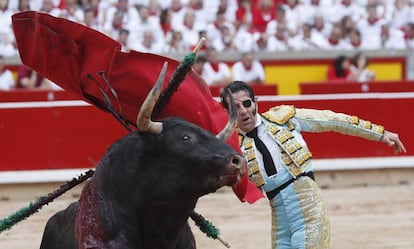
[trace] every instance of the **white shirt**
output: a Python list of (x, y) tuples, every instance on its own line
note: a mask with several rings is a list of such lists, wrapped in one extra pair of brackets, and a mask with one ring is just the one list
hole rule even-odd
[[(281, 159), (281, 155), (280, 150), (278, 145), (275, 141), (268, 133), (266, 130), (264, 123), (262, 121), (258, 115), (255, 127), (259, 127), (257, 132), (258, 136), (263, 142), (265, 144), (271, 155), (274, 163), (278, 173), (286, 169)], [(254, 145), (260, 170), (262, 175), (267, 175), (265, 170), (263, 161), (263, 157), (259, 150), (257, 149), (256, 145)]]
[(233, 80), (241, 80), (247, 82), (248, 82), (259, 79), (259, 80), (264, 81), (265, 79), (265, 74), (264, 69), (260, 62), (256, 61), (253, 61), (252, 66), (250, 69), (246, 69), (241, 61), (237, 61), (232, 67), (232, 72)]
[(15, 84), (15, 81), (12, 74), (10, 70), (4, 70), (2, 74), (0, 71), (0, 90), (9, 90), (13, 88)]

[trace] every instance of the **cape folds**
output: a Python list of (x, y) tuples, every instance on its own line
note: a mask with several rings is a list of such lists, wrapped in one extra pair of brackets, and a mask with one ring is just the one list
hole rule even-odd
[[(12, 18), (12, 22), (20, 57), (23, 63), (68, 91), (75, 93), (86, 101), (108, 112), (106, 103), (101, 93), (100, 87), (108, 93), (113, 89), (116, 93), (116, 97), (112, 94), (108, 95), (112, 103), (120, 103), (113, 106), (118, 112), (123, 113), (130, 125), (135, 125), (136, 119), (139, 109), (156, 80), (164, 62), (168, 62), (166, 77), (168, 81), (171, 77), (180, 62), (158, 55), (133, 51), (127, 53), (121, 52), (121, 46), (116, 41), (97, 31), (63, 18), (57, 18), (47, 14), (31, 11), (14, 14)], [(166, 106), (161, 110), (159, 118), (170, 116), (180, 117), (216, 134), (223, 129), (229, 119), (228, 115), (217, 101), (213, 99), (206, 83), (195, 73), (190, 71), (185, 78)], [(233, 189), (239, 200), (253, 203), (264, 195), (249, 181), (247, 175)], [(236, 151), (240, 152), (236, 133), (227, 141)], [(112, 89), (109, 88), (104, 79), (103, 73), (107, 79)]]

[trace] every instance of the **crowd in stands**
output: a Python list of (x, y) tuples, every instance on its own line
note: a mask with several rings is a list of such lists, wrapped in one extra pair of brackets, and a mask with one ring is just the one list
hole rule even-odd
[(207, 38), (207, 47), (214, 47), (217, 52), (234, 50), (239, 52), (260, 51), (314, 50), (350, 50), (401, 49), (414, 48), (414, 0), (210, 0), (64, 0), (0, 0), (0, 54), (4, 56), (17, 56), (11, 24), (11, 16), (20, 11), (35, 10), (81, 23), (106, 34), (121, 43), (125, 52), (131, 49), (145, 52), (160, 53), (183, 52), (190, 51), (202, 36)]
[[(202, 37), (206, 38), (205, 49), (207, 57), (202, 59), (204, 77), (217, 77), (208, 82), (226, 81), (232, 77), (230, 70), (223, 68), (219, 76), (208, 76), (209, 70), (215, 72), (221, 67), (215, 56), (224, 51), (236, 51), (245, 56), (252, 57), (251, 52), (266, 51), (311, 50), (325, 50), (346, 51), (386, 49), (391, 50), (414, 49), (414, 0), (204, 0), (27, 0), (0, 0), (0, 53), (3, 57), (18, 56), (14, 36), (11, 25), (11, 17), (14, 13), (31, 10), (47, 13), (54, 16), (65, 18), (85, 25), (106, 34), (121, 43), (123, 51), (134, 50), (159, 54), (191, 51)], [(260, 72), (253, 80), (257, 82), (264, 82)], [(255, 62), (249, 67), (257, 67)], [(242, 59), (247, 63), (248, 59)]]

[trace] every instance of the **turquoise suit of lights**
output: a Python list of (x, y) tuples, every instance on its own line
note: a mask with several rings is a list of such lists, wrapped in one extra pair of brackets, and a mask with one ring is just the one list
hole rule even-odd
[(267, 133), (278, 146), (280, 153), (280, 161), (283, 167), (275, 176), (268, 177), (259, 166), (256, 147), (252, 138), (247, 137), (243, 132), (239, 130), (239, 142), (248, 164), (249, 179), (265, 192), (272, 191), (293, 178), (293, 182), (279, 192), (276, 196), (269, 200), (272, 212), (272, 225), (271, 236), (273, 249), (320, 249), (329, 248), (330, 238), (330, 230), (327, 212), (318, 187), (315, 181), (307, 176), (298, 177), (301, 174), (312, 171), (312, 156), (300, 132), (319, 132), (332, 131), (354, 136), (358, 136), (366, 139), (379, 141), (384, 131), (383, 127), (347, 114), (337, 113), (327, 110), (302, 109), (287, 105), (283, 105), (272, 108), (259, 116), (262, 121)]

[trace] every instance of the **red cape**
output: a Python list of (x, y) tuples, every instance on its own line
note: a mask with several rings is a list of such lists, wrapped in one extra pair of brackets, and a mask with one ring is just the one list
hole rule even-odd
[[(169, 62), (166, 77), (167, 82), (179, 64), (177, 61), (158, 55), (133, 51), (128, 53), (121, 52), (121, 45), (114, 40), (99, 32), (82, 25), (63, 18), (58, 18), (45, 14), (31, 11), (16, 14), (12, 16), (12, 22), (20, 57), (23, 63), (68, 91), (73, 92), (82, 97), (86, 101), (107, 111), (105, 102), (101, 94), (98, 84), (104, 88), (106, 93), (110, 92), (103, 79), (98, 73), (104, 72), (110, 84), (117, 94), (122, 111), (129, 122), (135, 124), (139, 108), (158, 77), (164, 62)], [(206, 83), (195, 73), (191, 71), (169, 101), (160, 114), (160, 118), (170, 116), (180, 117), (216, 134), (223, 129), (228, 120), (228, 115), (219, 103), (212, 96)], [(241, 201), (254, 202), (263, 196), (262, 192), (257, 189), (248, 179), (246, 174), (241, 181), (233, 187), (234, 192)], [(236, 151), (240, 152), (237, 135), (235, 132), (228, 142)], [(115, 99), (111, 96), (111, 102), (116, 103)], [(92, 80), (88, 75), (92, 76), (96, 81)], [(117, 108), (117, 104), (113, 105)]]

